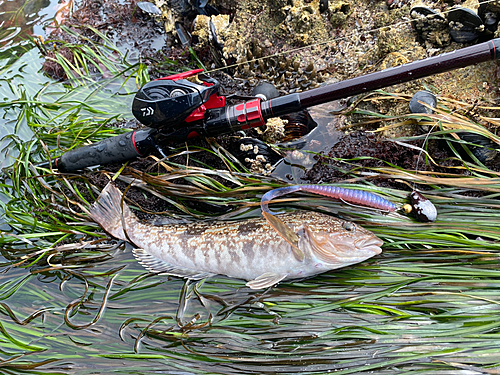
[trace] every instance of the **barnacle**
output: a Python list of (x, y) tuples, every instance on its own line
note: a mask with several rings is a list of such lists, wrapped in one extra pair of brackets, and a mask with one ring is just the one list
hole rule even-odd
[(276, 118), (272, 118), (267, 120), (265, 129), (263, 130), (256, 128), (256, 130), (260, 135), (263, 140), (268, 143), (275, 143), (282, 140), (285, 134), (285, 127), (289, 120), (284, 120), (278, 117)]
[(193, 32), (193, 36), (198, 36), (198, 47), (202, 48), (210, 44), (214, 39), (217, 44), (223, 45), (226, 38), (226, 34), (229, 26), (229, 22), (230, 18), (229, 15), (221, 14), (220, 15), (212, 16), (198, 15), (194, 21)]
[(264, 49), (254, 42), (252, 48), (247, 50), (246, 56), (240, 58), (237, 62), (235, 77), (246, 79), (248, 85), (253, 86), (261, 80), (271, 82), (277, 89), (283, 93), (289, 93), (298, 92), (317, 87), (322, 83), (329, 74), (326, 72), (318, 72), (318, 67), (311, 61), (303, 65), (299, 58), (293, 59), (280, 55), (276, 57), (262, 58), (254, 58), (255, 54), (252, 51)]

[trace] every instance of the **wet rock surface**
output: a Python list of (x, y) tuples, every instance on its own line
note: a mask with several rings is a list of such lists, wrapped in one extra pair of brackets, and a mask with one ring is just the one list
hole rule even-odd
[[(155, 1), (158, 9), (170, 9), (172, 16), (155, 16), (142, 10), (137, 1), (121, 4), (111, 0), (95, 2), (85, 0), (79, 3), (68, 23), (76, 25), (89, 25), (104, 33), (121, 47), (138, 53), (149, 65), (155, 76), (158, 61), (153, 58), (177, 60), (179, 66), (188, 65), (190, 60), (171, 23), (179, 22), (191, 37), (191, 45), (207, 69), (229, 66), (223, 71), (234, 79), (240, 90), (249, 90), (263, 80), (273, 82), (282, 95), (294, 91), (306, 90), (324, 83), (342, 80), (471, 45), (451, 41), (448, 16), (455, 4), (438, 1), (423, 3), (406, 1), (388, 5), (386, 1), (328, 1), (328, 9), (320, 13), (320, 1), (284, 0), (276, 2), (242, 2), (218, 0), (207, 3), (220, 14), (207, 16), (192, 9), (188, 12), (179, 11), (183, 2)], [(444, 85), (443, 74), (395, 87), (397, 91), (412, 93), (415, 87), (425, 85), (438, 85), (440, 95), (452, 95), (458, 99), (474, 99), (479, 96), (492, 101), (497, 97), (497, 78), (494, 62), (446, 73)], [(439, 24), (427, 24), (427, 36), (422, 39), (422, 31), (413, 13), (428, 16), (427, 23), (434, 18), (445, 26), (439, 37)], [(483, 7), (480, 13), (490, 26), (495, 24), (500, 7), (490, 3), (487, 9)], [(477, 11), (462, 7), (466, 12), (473, 13)], [(57, 36), (67, 40), (59, 31)], [(453, 82), (459, 83), (461, 87), (454, 87)], [(471, 92), (468, 87), (478, 88)]]
[[(440, 167), (428, 165), (421, 152), (416, 149), (403, 146), (383, 137), (362, 131), (355, 131), (341, 137), (340, 139), (329, 151), (315, 157), (315, 162), (303, 178), (312, 183), (338, 182), (349, 177), (349, 171), (353, 169), (353, 164), (338, 159), (351, 159), (357, 165), (363, 166), (368, 171), (374, 168), (381, 168), (391, 165), (409, 170), (430, 170), (438, 172), (443, 172), (447, 170), (446, 166), (456, 166), (460, 163), (449, 160)], [(444, 145), (438, 142), (430, 142), (427, 150), (436, 157), (444, 160), (452, 155)], [(400, 188), (404, 186), (392, 180), (381, 180), (376, 182), (382, 186), (396, 186)], [(413, 146), (422, 147), (423, 141), (407, 143)]]
[[(85, 0), (79, 3), (69, 23), (77, 25), (90, 25), (111, 37), (119, 46), (135, 52), (149, 66), (152, 78), (162, 77), (164, 71), (172, 68), (171, 61), (177, 61), (178, 66), (196, 67), (196, 63), (176, 32), (175, 25), (181, 25), (190, 39), (191, 48), (213, 77), (220, 81), (222, 94), (248, 94), (262, 81), (272, 82), (281, 95), (307, 90), (331, 82), (336, 82), (458, 49), (493, 37), (499, 24), (500, 2), (493, 2), (481, 7), (473, 2), (447, 1), (348, 1), (288, 0), (257, 2), (240, 2), (228, 0), (209, 1), (201, 10), (193, 6), (183, 12), (182, 1), (171, 2), (156, 0), (155, 4), (162, 13), (161, 17), (141, 10), (136, 1), (120, 4), (114, 1), (94, 2)], [(376, 130), (382, 122), (373, 121), (368, 125), (356, 125), (366, 121), (366, 117), (351, 113), (337, 114), (327, 113), (325, 123), (330, 125), (318, 130), (323, 136), (306, 142), (308, 149), (321, 154), (301, 156), (300, 150), (283, 152), (291, 157), (307, 159), (307, 164), (298, 182), (326, 183), (346, 179), (352, 166), (334, 161), (338, 158), (359, 158), (356, 163), (367, 168), (380, 167), (388, 163), (408, 169), (444, 171), (447, 166), (456, 166), (458, 162), (452, 159), (453, 154), (445, 145), (435, 141), (425, 146), (435, 159), (441, 161), (438, 167), (425, 162), (420, 151), (392, 142), (391, 137), (421, 134), (422, 130), (416, 122), (394, 129), (388, 129), (375, 135), (365, 131)], [(428, 90), (437, 97), (444, 96), (460, 102), (498, 104), (498, 71), (496, 62), (489, 62), (390, 87), (387, 91), (411, 97), (418, 91)], [(408, 101), (364, 100), (358, 105), (359, 109), (372, 111), (391, 117), (409, 113)], [(474, 114), (481, 124), (481, 116), (499, 117), (493, 111), (476, 109)], [(280, 142), (274, 135), (265, 139), (262, 132), (250, 131), (245, 136)], [(234, 138), (225, 136), (218, 140), (230, 149)], [(263, 169), (255, 172), (269, 173), (269, 163), (265, 160)], [(297, 136), (303, 136), (303, 127), (295, 123)], [(396, 186), (398, 182), (387, 180), (378, 183)], [(208, 156), (202, 162), (217, 163)], [(424, 147), (423, 141), (413, 143), (417, 147)], [(204, 145), (204, 140), (195, 140), (196, 144)], [(57, 36), (65, 39), (59, 30)], [(464, 21), (464, 14), (471, 16)]]

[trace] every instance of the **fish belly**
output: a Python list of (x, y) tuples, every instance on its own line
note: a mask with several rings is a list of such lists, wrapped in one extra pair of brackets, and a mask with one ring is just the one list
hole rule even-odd
[[(133, 243), (155, 257), (174, 266), (187, 269), (225, 275), (231, 277), (251, 280), (267, 272), (291, 275), (286, 278), (306, 276), (311, 275), (311, 265), (309, 261), (301, 262), (297, 261), (291, 250), (291, 246), (270, 228), (265, 226), (265, 222), (257, 219), (253, 221), (233, 224), (229, 223), (182, 225), (159, 227), (133, 221), (127, 225), (127, 235)], [(318, 269), (315, 273), (324, 272)], [(313, 270), (318, 266), (313, 264)]]

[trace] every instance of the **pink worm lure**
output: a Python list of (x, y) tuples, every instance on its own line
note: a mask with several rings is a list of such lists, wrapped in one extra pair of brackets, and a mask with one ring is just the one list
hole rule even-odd
[(275, 214), (278, 212), (274, 212), (269, 209), (268, 205), (271, 200), (290, 193), (301, 191), (318, 194), (332, 198), (341, 200), (345, 202), (378, 209), (385, 211), (392, 212), (396, 210), (397, 206), (393, 203), (375, 194), (361, 190), (344, 188), (328, 185), (295, 185), (287, 187), (274, 189), (264, 194), (261, 200), (261, 210), (270, 214)]

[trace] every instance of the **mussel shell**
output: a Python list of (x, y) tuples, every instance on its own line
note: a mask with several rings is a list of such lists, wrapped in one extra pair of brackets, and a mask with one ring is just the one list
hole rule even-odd
[(329, 0), (320, 0), (319, 3), (319, 10), (322, 14), (323, 13), (327, 10), (328, 10), (329, 6)]
[(179, 22), (175, 22), (174, 26), (177, 36), (183, 47), (189, 47), (191, 44), (191, 39), (188, 35), (184, 28)]
[(412, 19), (412, 25), (421, 40), (427, 43), (436, 44), (441, 46), (449, 44), (450, 40), (448, 22), (443, 15), (436, 10), (423, 6), (415, 6), (410, 10), (410, 15)]
[(416, 18), (416, 14), (422, 15), (427, 17), (429, 19), (438, 19), (444, 21), (445, 21), (444, 17), (438, 12), (435, 10), (425, 6), (413, 6), (410, 11), (410, 16), (411, 14), (412, 18)]
[(500, 18), (500, 9), (496, 6), (488, 4), (481, 4), (478, 10), (478, 15), (482, 20), (486, 28), (489, 32), (494, 33), (497, 31)]
[(473, 11), (467, 8), (458, 7), (453, 9), (448, 12), (448, 19), (450, 27), (450, 35), (455, 42), (466, 43), (476, 40), (481, 34), (484, 28), (482, 19)]
[[(430, 92), (425, 90), (422, 90), (415, 93), (409, 103), (409, 108), (411, 113), (425, 113), (429, 114), (433, 113), (433, 108), (436, 108), (437, 104), (437, 100), (435, 95)], [(426, 105), (420, 104), (425, 103)]]
[[(413, 26), (420, 35), (423, 31), (430, 26), (429, 21), (437, 20), (445, 24), (446, 20), (438, 11), (425, 6), (413, 6), (410, 11), (410, 15), (413, 20), (412, 23)], [(421, 18), (424, 17), (428, 20), (422, 23), (416, 22), (416, 20)]]
[(424, 222), (434, 222), (437, 218), (437, 210), (433, 203), (422, 195), (422, 194), (416, 191), (414, 191), (409, 195), (412, 208), (412, 211), (417, 220)]
[(306, 109), (302, 111), (296, 112), (280, 117), (284, 120), (287, 120), (288, 122), (285, 126), (284, 136), (281, 142), (289, 142), (300, 138), (305, 136), (318, 126), (317, 124)]
[(269, 100), (275, 98), (279, 96), (279, 92), (278, 91), (273, 84), (264, 81), (260, 83), (252, 90), (251, 95), (254, 96), (259, 97), (263, 100)]
[(474, 144), (479, 146), (468, 146), (473, 155), (482, 163), (486, 163), (494, 161), (498, 157), (498, 152), (497, 150), (500, 146), (487, 137), (474, 133), (458, 133), (459, 137), (463, 140), (470, 143)]
[(161, 16), (162, 14), (161, 10), (154, 4), (150, 2), (137, 2), (137, 7), (143, 11), (151, 16)]

